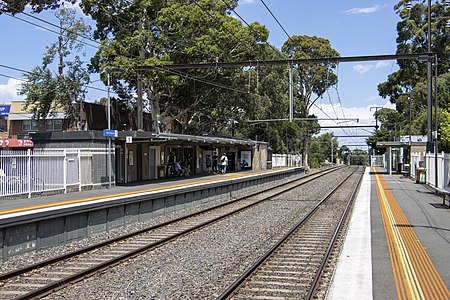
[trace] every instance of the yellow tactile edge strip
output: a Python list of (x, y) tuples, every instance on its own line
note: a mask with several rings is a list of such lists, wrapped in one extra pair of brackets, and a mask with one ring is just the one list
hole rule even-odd
[(206, 179), (197, 181), (171, 185), (140, 190), (99, 196), (69, 200), (50, 203), (28, 206), (5, 210), (0, 210), (0, 215), (3, 215), (40, 209), (80, 203), (88, 202), (103, 199), (119, 197), (136, 195), (146, 193), (183, 187), (220, 181), (232, 178), (237, 178), (268, 173), (275, 171), (287, 170), (291, 168), (278, 168), (275, 170), (268, 170), (249, 173), (232, 173), (214, 177), (214, 179)]
[[(391, 264), (394, 276), (398, 299), (450, 299), (450, 293), (438, 272), (395, 198), (388, 188), (386, 183), (381, 175), (377, 174), (375, 176), (378, 196), (387, 242), (391, 260)], [(377, 172), (376, 167), (373, 171)]]

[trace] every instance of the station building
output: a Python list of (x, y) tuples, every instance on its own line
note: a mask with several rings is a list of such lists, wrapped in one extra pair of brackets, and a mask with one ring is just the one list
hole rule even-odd
[[(49, 114), (43, 122), (36, 122), (33, 118), (33, 114), (24, 107), (25, 101), (13, 101), (4, 117), (7, 124), (5, 138), (12, 139), (24, 139), (31, 140), (33, 150), (52, 150), (63, 149), (73, 151), (78, 151), (77, 157), (65, 157), (64, 168), (68, 170), (78, 170), (79, 174), (77, 185), (87, 187), (103, 186), (110, 183), (119, 184), (165, 178), (172, 176), (171, 171), (173, 162), (178, 162), (188, 169), (190, 174), (195, 175), (204, 174), (206, 170), (206, 156), (219, 158), (224, 152), (228, 159), (228, 170), (232, 172), (245, 169), (254, 170), (262, 170), (268, 168), (268, 146), (266, 142), (241, 139), (232, 137), (208, 136), (198, 136), (168, 133), (157, 133), (149, 131), (149, 116), (144, 116), (144, 127), (148, 129), (144, 131), (129, 130), (137, 123), (133, 115), (116, 109), (112, 114), (112, 123), (116, 133), (113, 137), (106, 137), (103, 130), (107, 125), (106, 105), (83, 102), (79, 113), (82, 130), (69, 130), (67, 120), (63, 111), (55, 111)], [(111, 174), (109, 170), (109, 159), (111, 159)], [(111, 139), (111, 151), (109, 151), (109, 138)]]

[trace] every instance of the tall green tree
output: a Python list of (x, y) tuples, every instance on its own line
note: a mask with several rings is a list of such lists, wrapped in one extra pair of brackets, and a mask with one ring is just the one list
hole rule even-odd
[[(89, 73), (86, 64), (83, 60), (84, 52), (84, 45), (80, 37), (88, 35), (90, 31), (90, 27), (84, 23), (83, 19), (77, 18), (75, 9), (61, 7), (55, 14), (59, 22), (60, 29), (57, 41), (49, 45), (46, 52), (43, 57), (41, 66), (33, 68), (31, 72), (23, 74), (26, 80), (21, 87), (19, 93), (25, 96), (26, 102), (25, 107), (32, 111), (36, 120), (44, 120), (50, 112), (57, 111), (61, 109), (65, 112), (69, 128), (74, 128), (81, 129), (82, 125), (80, 122), (79, 110), (86, 93), (85, 87), (89, 81)], [(56, 64), (58, 71), (55, 75), (49, 69)]]
[[(296, 79), (294, 85), (295, 97), (295, 117), (305, 118), (306, 117), (315, 117), (309, 114), (310, 109), (315, 103), (319, 99), (323, 96), (327, 89), (336, 84), (338, 79), (334, 71), (337, 65), (334, 63), (326, 63), (305, 64), (296, 66)], [(339, 52), (332, 48), (330, 42), (326, 39), (314, 36), (304, 36), (293, 36), (286, 41), (282, 47), (282, 51), (291, 59), (311, 59), (337, 57), (340, 56)], [(312, 122), (302, 122), (301, 126), (305, 128), (302, 141), (303, 149), (303, 156), (307, 162), (310, 134), (316, 133), (315, 126)]]
[[(146, 101), (145, 109), (152, 114), (154, 131), (162, 124), (171, 125), (172, 129), (178, 132), (199, 134), (203, 132), (224, 133), (235, 130), (241, 116), (252, 108), (250, 104), (255, 101), (248, 91), (248, 70), (242, 68), (198, 70), (169, 71), (157, 66), (164, 64), (182, 64), (204, 62), (225, 62), (260, 58), (264, 59), (265, 49), (261, 44), (268, 40), (268, 30), (256, 22), (247, 27), (228, 15), (229, 10), (236, 7), (238, 1), (198, 1), (194, 2), (174, 0), (164, 1), (142, 1), (130, 2), (106, 0), (83, 0), (81, 4), (85, 13), (91, 16), (97, 23), (96, 37), (105, 42), (92, 61), (96, 70), (105, 74), (110, 67), (127, 69), (120, 81), (113, 81), (114, 89), (125, 89), (130, 94), (135, 93), (137, 85), (135, 67), (145, 65), (154, 67), (142, 73)], [(132, 99), (131, 103), (135, 103), (136, 99)]]
[(368, 153), (365, 151), (360, 149), (356, 149), (354, 150), (353, 150), (350, 156), (350, 163), (353, 165), (368, 165)]
[(326, 133), (319, 136), (313, 136), (311, 139), (311, 154), (310, 161), (311, 159), (310, 167), (317, 168), (324, 165), (326, 163), (335, 163), (338, 153), (338, 143), (337, 138), (335, 138), (333, 133)]
[(344, 145), (339, 148), (338, 154), (343, 163), (346, 165), (349, 163), (349, 158), (351, 154), (351, 149), (347, 146)]
[(28, 5), (35, 12), (40, 12), (46, 9), (54, 9), (59, 7), (65, 3), (72, 3), (72, 4), (76, 2), (76, 0), (3, 0), (1, 5), (0, 14), (7, 12), (13, 14), (23, 12)]
[[(413, 1), (401, 0), (395, 5), (394, 9), (401, 19), (397, 25), (397, 54), (418, 53), (428, 52), (428, 41), (431, 41), (431, 52), (436, 53), (438, 58), (438, 98), (440, 107), (449, 107), (450, 99), (444, 96), (445, 90), (449, 90), (448, 83), (445, 79), (450, 67), (450, 31), (448, 25), (450, 13), (450, 5), (445, 5), (446, 1), (433, 1), (431, 9), (431, 37), (428, 37), (428, 12), (427, 1)], [(409, 94), (412, 107), (412, 130), (414, 134), (426, 134), (427, 130), (427, 63), (415, 60), (398, 60), (399, 70), (389, 75), (386, 82), (380, 83), (378, 87), (379, 95), (390, 100), (390, 102), (395, 104), (400, 115), (409, 117), (409, 102), (405, 94)], [(409, 118), (401, 118), (402, 128), (409, 128)], [(403, 134), (407, 132), (403, 130)]]

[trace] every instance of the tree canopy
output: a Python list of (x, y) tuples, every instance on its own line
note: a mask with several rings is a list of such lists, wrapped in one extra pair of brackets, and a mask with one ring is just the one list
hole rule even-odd
[(77, 0), (3, 0), (3, 6), (0, 11), (0, 15), (2, 12), (6, 12), (14, 14), (19, 13), (24, 11), (27, 5), (31, 7), (34, 12), (40, 12), (46, 9), (54, 9), (65, 3), (75, 3)]
[[(439, 127), (438, 131), (442, 141), (442, 150), (450, 151), (446, 129), (444, 116), (448, 113), (450, 102), (449, 94), (450, 46), (450, 32), (449, 28), (450, 12), (450, 5), (444, 1), (438, 1), (432, 4), (431, 11), (431, 39), (428, 35), (428, 16), (426, 3), (419, 1), (410, 2), (405, 0), (401, 0), (395, 5), (394, 9), (401, 19), (397, 25), (397, 54), (418, 53), (428, 52), (428, 40), (431, 44), (431, 52), (437, 55), (437, 64), (433, 64), (433, 75), (436, 70), (438, 75), (437, 84), (437, 93), (439, 108)], [(386, 81), (378, 85), (379, 95), (384, 98), (388, 98), (390, 102), (395, 104), (399, 115), (397, 127), (401, 128), (399, 132), (404, 135), (409, 133), (410, 127), (413, 135), (425, 135), (427, 131), (427, 62), (412, 60), (402, 60), (397, 62), (399, 66), (399, 70), (389, 75)], [(376, 133), (371, 142), (378, 137), (385, 136), (381, 133)], [(436, 81), (433, 80), (433, 92), (436, 87)], [(411, 126), (409, 119), (411, 115)]]
[[(59, 21), (59, 32), (58, 39), (53, 43), (49, 45), (43, 57), (41, 66), (35, 67), (28, 73), (23, 74), (26, 80), (22, 85), (19, 93), (25, 96), (26, 102), (25, 107), (31, 110), (34, 114), (34, 118), (38, 120), (42, 120), (46, 118), (49, 112), (60, 110), (61, 107), (66, 114), (69, 128), (76, 128), (81, 129), (82, 125), (78, 113), (86, 92), (85, 87), (89, 81), (89, 73), (82, 59), (84, 46), (78, 35), (85, 35), (89, 33), (90, 29), (82, 20), (77, 18), (74, 9), (68, 8), (62, 8), (54, 14)], [(52, 74), (49, 68), (53, 63), (57, 64), (58, 68), (58, 74)]]

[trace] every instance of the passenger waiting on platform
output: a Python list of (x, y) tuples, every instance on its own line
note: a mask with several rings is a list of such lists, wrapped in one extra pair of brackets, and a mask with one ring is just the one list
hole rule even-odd
[(206, 155), (206, 172), (207, 174), (211, 174), (212, 172), (212, 162), (211, 157), (210, 155)]
[(176, 177), (177, 176), (182, 176), (183, 174), (183, 170), (179, 162), (175, 162), (174, 164)]
[(220, 160), (221, 164), (221, 173), (224, 174), (225, 174), (227, 170), (228, 160), (228, 159), (225, 153), (223, 153)]
[(215, 155), (213, 157), (212, 167), (214, 175), (215, 174), (219, 173), (218, 172), (218, 157), (219, 156)]

